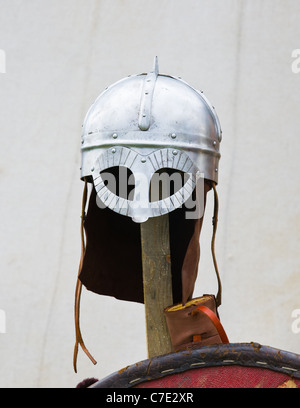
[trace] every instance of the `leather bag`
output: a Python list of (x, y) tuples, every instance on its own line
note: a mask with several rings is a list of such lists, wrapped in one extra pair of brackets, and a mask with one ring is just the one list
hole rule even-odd
[(171, 306), (165, 309), (164, 312), (166, 319), (172, 344), (175, 352), (185, 349), (214, 344), (229, 343), (226, 333), (219, 319), (217, 309), (216, 300), (214, 295), (205, 295), (191, 300), (184, 305), (180, 304)]

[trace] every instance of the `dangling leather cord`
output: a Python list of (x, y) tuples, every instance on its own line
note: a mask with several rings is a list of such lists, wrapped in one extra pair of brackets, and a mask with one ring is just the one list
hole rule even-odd
[[(77, 373), (77, 360), (78, 350), (79, 344), (82, 349), (87, 355), (94, 364), (98, 363), (90, 354), (86, 347), (82, 338), (80, 327), (80, 300), (82, 288), (82, 284), (78, 276), (76, 286), (75, 295), (75, 330), (76, 338), (73, 357), (73, 365), (75, 373)], [(85, 250), (84, 229), (84, 225), (85, 209), (87, 198), (87, 181), (85, 180), (82, 203), (81, 226), (81, 256), (78, 275), (81, 271)]]
[(216, 304), (218, 308), (221, 304), (222, 287), (216, 259), (215, 252), (215, 238), (217, 229), (218, 217), (218, 212), (219, 206), (218, 195), (216, 190), (216, 186), (214, 182), (212, 182), (212, 187), (214, 191), (214, 213), (212, 221), (213, 227), (213, 232), (211, 244), (211, 249), (213, 260), (218, 282), (218, 292), (216, 298)]

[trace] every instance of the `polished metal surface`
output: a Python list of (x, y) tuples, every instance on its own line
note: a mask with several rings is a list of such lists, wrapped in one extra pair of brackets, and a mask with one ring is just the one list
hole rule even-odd
[[(193, 178), (197, 175), (217, 183), (218, 179), (218, 167), (220, 156), (221, 128), (215, 109), (203, 94), (193, 88), (181, 79), (159, 73), (156, 58), (153, 70), (147, 74), (133, 75), (119, 81), (107, 88), (96, 100), (89, 110), (84, 120), (81, 146), (82, 158), (81, 177), (93, 180), (100, 200), (111, 209), (131, 217), (138, 222), (142, 222), (150, 217), (157, 216), (173, 210), (186, 201), (195, 186)], [(115, 166), (125, 166), (131, 170), (136, 181), (143, 179), (142, 188), (139, 192), (143, 202), (142, 210), (138, 205), (134, 208), (137, 198), (137, 190), (133, 200), (122, 203), (121, 209), (118, 207), (120, 203), (101, 181), (100, 172)], [(165, 202), (158, 200), (156, 204), (149, 202), (148, 193), (151, 178), (156, 171), (163, 168), (176, 169), (190, 174), (189, 182), (183, 188), (186, 194), (179, 193)]]
[(150, 126), (151, 122), (151, 109), (153, 101), (153, 95), (156, 83), (157, 78), (159, 73), (158, 70), (158, 61), (156, 57), (153, 71), (147, 74), (146, 78), (144, 80), (144, 85), (141, 97), (140, 109), (139, 118), (139, 128), (144, 131), (148, 130)]

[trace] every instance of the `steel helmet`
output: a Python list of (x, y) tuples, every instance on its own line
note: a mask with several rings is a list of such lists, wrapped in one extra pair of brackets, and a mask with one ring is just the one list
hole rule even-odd
[[(127, 77), (110, 86), (102, 92), (88, 111), (83, 123), (81, 147), (82, 158), (81, 169), (81, 179), (85, 182), (82, 205), (82, 218), (81, 227), (82, 249), (77, 282), (75, 307), (76, 341), (74, 352), (74, 366), (75, 370), (79, 344), (94, 362), (83, 342), (79, 325), (79, 302), (82, 284), (89, 290), (102, 295), (112, 296), (118, 299), (144, 303), (141, 252), (140, 224), (150, 218), (169, 213), (170, 248), (171, 256), (173, 301), (183, 303), (192, 296), (200, 253), (199, 239), (207, 191), (213, 188), (215, 195), (214, 226), (212, 249), (219, 286), (217, 305), (221, 303), (221, 287), (214, 254), (214, 242), (218, 205), (216, 188), (220, 155), (221, 130), (218, 118), (214, 108), (201, 91), (195, 89), (178, 77), (160, 74), (156, 57), (152, 72)], [(169, 182), (173, 175), (180, 174), (180, 183), (164, 192), (155, 191), (155, 175), (170, 174)], [(191, 212), (196, 216), (187, 217), (188, 210), (198, 203), (200, 197), (200, 211)], [(108, 175), (118, 179), (119, 183), (112, 184)], [(197, 198), (198, 185), (203, 188)], [(87, 200), (89, 209), (85, 213)], [(91, 190), (88, 198), (89, 186)]]
[[(201, 91), (197, 91), (181, 79), (168, 75), (159, 74), (157, 57), (152, 71), (147, 74), (132, 75), (115, 83), (102, 92), (90, 108), (84, 120), (81, 149), (82, 155), (81, 178), (93, 182), (97, 193), (98, 202), (121, 214), (129, 216), (135, 221), (140, 222), (146, 221), (150, 217), (159, 216), (180, 207), (191, 195), (199, 177), (217, 183), (220, 154), (221, 130), (219, 121), (214, 108)], [(155, 200), (149, 198), (150, 184), (154, 174), (164, 169), (173, 169), (190, 175), (181, 187), (171, 195)], [(126, 195), (118, 196), (115, 189), (109, 187), (102, 176), (104, 171), (115, 167), (124, 168), (132, 172), (135, 188), (130, 201)]]

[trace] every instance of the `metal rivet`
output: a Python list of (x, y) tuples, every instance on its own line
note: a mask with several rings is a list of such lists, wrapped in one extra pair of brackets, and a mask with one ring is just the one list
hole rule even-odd
[(92, 167), (91, 169), (92, 173), (94, 171), (94, 167)]
[(143, 163), (147, 162), (146, 161), (146, 158), (142, 158), (141, 161)]
[(144, 117), (146, 117), (146, 114), (141, 115)]
[(175, 150), (174, 149), (172, 153), (174, 154), (172, 155), (177, 155), (178, 152)]
[(118, 137), (117, 133), (115, 133), (111, 136), (115, 139)]
[(115, 153), (116, 151), (116, 149), (114, 147), (112, 150), (112, 153)]
[(84, 144), (84, 140), (83, 141), (82, 139), (81, 144)]
[(174, 140), (176, 138), (176, 134), (174, 133), (172, 133), (171, 136)]
[(215, 141), (213, 141), (213, 145), (216, 146), (217, 142)]
[(218, 172), (218, 169), (216, 167), (215, 172)]

